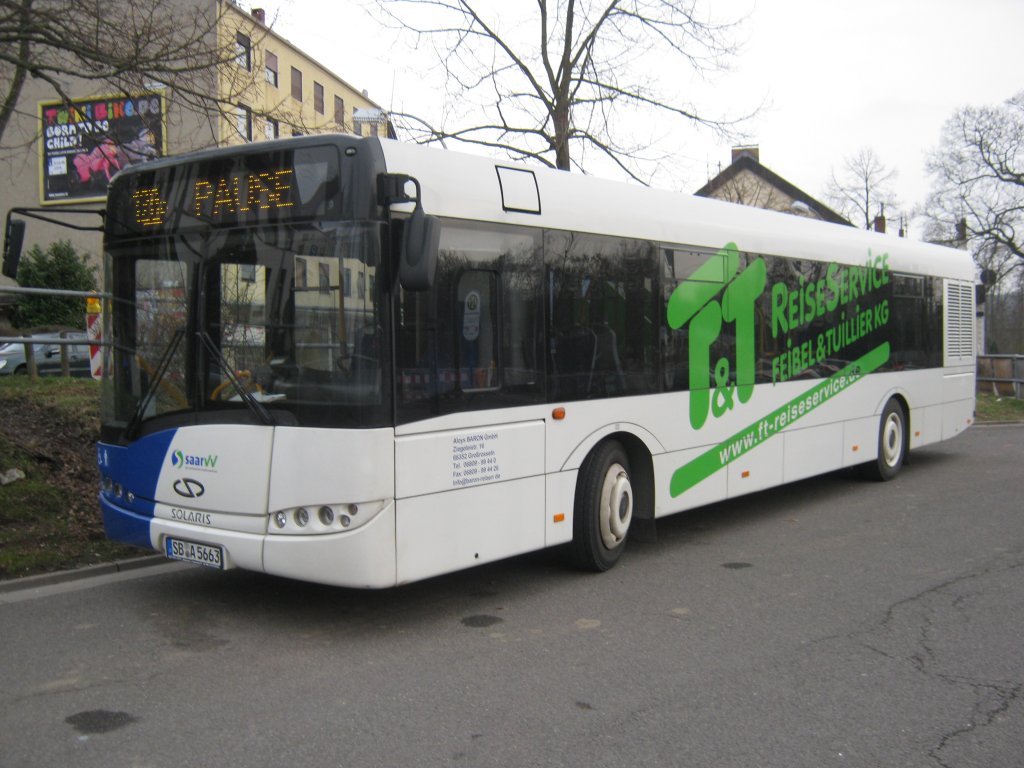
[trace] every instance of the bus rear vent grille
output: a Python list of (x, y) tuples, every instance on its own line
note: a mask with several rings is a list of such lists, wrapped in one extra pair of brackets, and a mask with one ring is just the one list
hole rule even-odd
[(970, 283), (957, 281), (946, 281), (945, 319), (946, 365), (974, 362), (974, 287)]

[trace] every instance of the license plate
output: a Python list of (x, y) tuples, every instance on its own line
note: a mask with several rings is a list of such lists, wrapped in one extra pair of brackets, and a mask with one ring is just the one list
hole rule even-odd
[(223, 569), (223, 552), (222, 548), (174, 538), (166, 538), (165, 543), (165, 553), (168, 558), (179, 560), (211, 568)]

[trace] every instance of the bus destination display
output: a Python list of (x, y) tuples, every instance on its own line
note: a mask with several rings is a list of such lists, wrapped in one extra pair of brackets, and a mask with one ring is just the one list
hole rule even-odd
[(145, 170), (114, 180), (108, 201), (109, 227), (123, 234), (145, 234), (170, 230), (192, 230), (211, 227), (241, 226), (330, 217), (340, 209), (339, 194), (338, 154), (333, 147), (313, 147), (284, 152), (253, 153), (206, 160), (188, 165), (173, 165)]
[[(257, 215), (261, 212), (272, 212), (293, 206), (292, 168), (211, 178), (198, 178), (192, 181), (185, 197), (185, 205), (189, 212), (197, 221), (220, 225), (229, 216), (232, 224), (250, 214)], [(165, 190), (156, 184), (137, 188), (132, 195), (133, 222), (141, 228), (162, 227), (168, 220), (168, 203)]]

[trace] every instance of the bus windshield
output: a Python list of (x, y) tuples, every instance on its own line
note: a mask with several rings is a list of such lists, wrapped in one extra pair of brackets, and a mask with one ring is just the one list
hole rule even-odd
[(181, 233), (177, 235), (108, 242), (106, 274), (115, 309), (110, 330), (115, 345), (104, 376), (103, 424), (130, 439), (140, 433), (187, 423), (235, 422), (316, 426), (370, 426), (383, 424), (389, 411), (382, 367), (383, 314), (378, 273), (382, 225), (369, 222), (323, 222)]

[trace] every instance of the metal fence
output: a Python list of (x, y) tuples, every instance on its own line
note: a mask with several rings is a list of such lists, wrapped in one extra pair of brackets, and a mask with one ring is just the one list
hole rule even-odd
[[(59, 374), (65, 376), (70, 376), (72, 372), (72, 362), (69, 352), (72, 346), (104, 346), (103, 342), (89, 338), (84, 328), (81, 336), (76, 336), (45, 334), (12, 337), (0, 335), (0, 344), (22, 344), (24, 351), (24, 363), (27, 374), (33, 379), (39, 376), (39, 361), (35, 353), (35, 347), (39, 345), (47, 347), (58, 346), (60, 359)], [(93, 292), (0, 285), (0, 293), (88, 299), (108, 299), (109, 294)]]
[(979, 392), (990, 392), (996, 395), (1024, 399), (1024, 355), (978, 355), (977, 360), (977, 387)]

